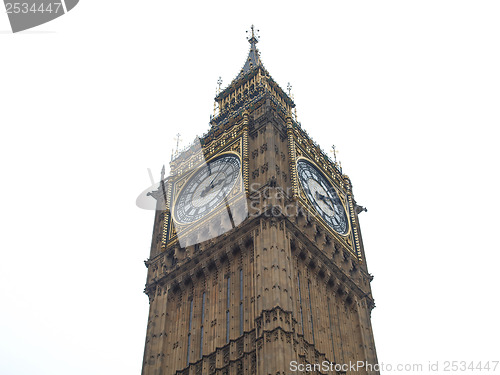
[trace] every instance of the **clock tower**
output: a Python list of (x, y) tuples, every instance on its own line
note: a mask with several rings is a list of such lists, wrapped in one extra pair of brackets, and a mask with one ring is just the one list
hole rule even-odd
[(158, 200), (150, 257), (145, 263), (148, 269), (145, 292), (150, 302), (142, 375), (248, 374), (281, 375), (293, 373), (329, 374), (334, 373), (379, 374), (370, 316), (374, 305), (358, 217), (363, 208), (356, 204), (350, 180), (308, 135), (293, 114), (295, 102), (273, 79), (262, 63), (257, 47), (258, 40), (252, 28), (249, 53), (243, 67), (229, 86), (219, 92), (215, 99), (219, 112), (211, 119), (209, 131), (171, 161), (169, 177), (163, 178), (159, 189), (150, 193)]

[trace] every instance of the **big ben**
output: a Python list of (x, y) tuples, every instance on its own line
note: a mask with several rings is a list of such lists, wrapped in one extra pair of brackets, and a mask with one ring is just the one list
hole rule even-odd
[[(294, 115), (294, 99), (275, 82), (263, 64), (257, 47), (258, 39), (252, 26), (249, 54), (236, 78), (216, 95), (215, 100), (218, 112), (210, 119), (209, 131), (171, 161), (170, 174), (151, 195), (158, 200), (145, 290), (150, 302), (142, 375), (244, 374), (337, 373), (379, 374), (370, 316), (374, 304), (358, 217), (363, 208), (356, 203), (350, 179), (335, 161), (330, 159), (310, 137)], [(354, 372), (352, 363), (359, 364)]]

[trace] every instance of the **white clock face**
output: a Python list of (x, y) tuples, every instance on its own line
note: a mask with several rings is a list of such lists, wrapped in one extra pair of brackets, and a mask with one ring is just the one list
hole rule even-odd
[(297, 167), (298, 176), (304, 191), (308, 199), (326, 223), (330, 226), (337, 232), (345, 235), (348, 231), (348, 223), (346, 214), (344, 208), (336, 191), (320, 171), (311, 163), (305, 160), (298, 160)]
[(224, 155), (211, 161), (205, 166), (201, 168), (191, 177), (182, 190), (177, 199), (174, 208), (174, 215), (177, 222), (185, 224), (194, 222), (204, 217), (214, 210), (227, 196), (233, 188), (241, 173), (241, 163), (239, 158), (234, 155)]

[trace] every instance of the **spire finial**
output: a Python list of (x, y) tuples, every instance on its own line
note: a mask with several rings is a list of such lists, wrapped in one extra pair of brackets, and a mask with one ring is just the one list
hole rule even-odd
[(223, 82), (221, 77), (220, 75), (217, 81), (218, 87), (218, 91), (220, 94), (221, 88), (221, 86)]
[[(260, 31), (259, 30), (255, 30), (253, 23), (251, 26), (251, 37), (247, 38), (250, 44), (253, 45), (259, 42), (259, 36), (256, 34)], [(248, 30), (247, 33), (249, 32)]]
[(179, 143), (181, 139), (181, 134), (179, 133), (177, 134), (176, 135), (176, 148), (175, 155), (176, 157), (179, 153)]
[(337, 168), (342, 174), (342, 165), (340, 160), (337, 160), (337, 157), (338, 151), (335, 145), (332, 145), (332, 148), (330, 152), (332, 152), (334, 157), (334, 164)]
[[(211, 118), (215, 117), (216, 115), (216, 109), (217, 101), (214, 101), (213, 117), (211, 115)], [(219, 95), (220, 90), (215, 89), (217, 90), (216, 91), (215, 95), (217, 98), (218, 93)]]
[(163, 165), (161, 172), (161, 180), (164, 180), (165, 174), (165, 165)]
[(259, 30), (255, 29), (254, 25), (252, 25), (250, 30), (246, 31), (247, 35), (247, 39), (250, 44), (250, 50), (248, 56), (244, 65), (240, 72), (236, 78), (238, 79), (244, 76), (253, 69), (257, 67), (263, 67), (263, 66), (260, 60), (260, 55), (255, 43), (258, 43), (259, 36), (258, 35)]
[(331, 153), (332, 151), (334, 158), (334, 162), (336, 166), (337, 163), (337, 151), (335, 145), (332, 145), (332, 148)]
[(291, 86), (290, 82), (288, 82), (287, 87), (288, 94), (289, 96), (291, 95), (292, 85)]

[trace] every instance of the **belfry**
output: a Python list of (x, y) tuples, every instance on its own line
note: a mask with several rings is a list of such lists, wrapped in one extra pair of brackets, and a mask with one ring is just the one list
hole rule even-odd
[[(314, 374), (341, 373), (355, 374), (345, 364), (361, 361), (376, 366), (377, 359), (370, 317), (374, 305), (358, 217), (363, 208), (355, 202), (351, 182), (335, 160), (331, 160), (309, 136), (294, 115), (295, 104), (292, 97), (277, 84), (263, 65), (257, 46), (258, 38), (252, 26), (248, 58), (234, 80), (216, 95), (215, 101), (218, 111), (211, 119), (208, 131), (191, 146), (179, 153), (170, 163), (170, 175), (163, 178), (159, 189), (151, 193), (157, 200), (157, 205), (145, 292), (149, 298), (150, 304), (142, 375), (254, 374), (265, 375), (283, 375), (309, 367)], [(368, 367), (357, 370), (356, 374), (378, 374), (378, 370)], [(332, 364), (328, 370), (318, 365)]]

